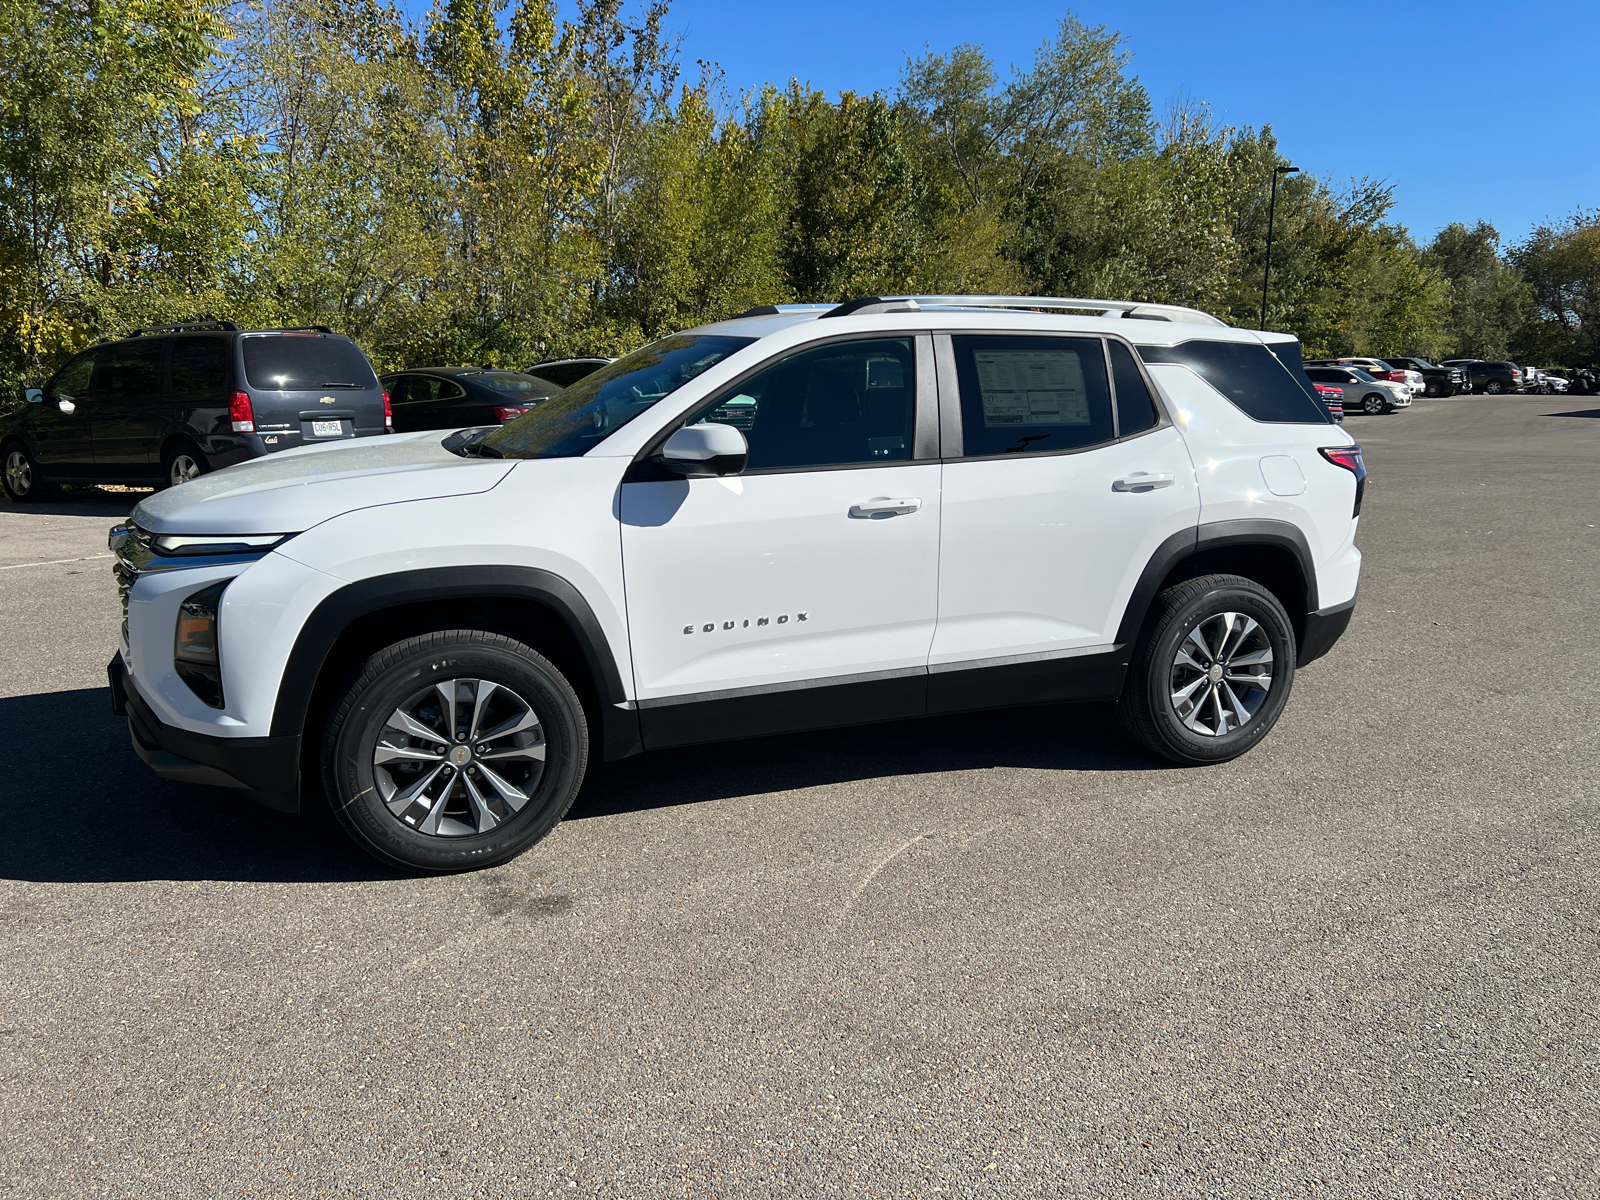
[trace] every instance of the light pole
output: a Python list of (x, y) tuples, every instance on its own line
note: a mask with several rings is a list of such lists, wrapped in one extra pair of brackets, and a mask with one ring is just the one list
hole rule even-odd
[(1269, 283), (1270, 279), (1276, 196), (1280, 176), (1300, 172), (1299, 168), (1291, 166), (1276, 166), (1274, 170), (1272, 180), (1271, 199), (1269, 203), (1269, 223), (1266, 250), (1266, 262), (1263, 283), (1263, 292), (1260, 324), (1259, 328), (1264, 331), (1266, 327)]

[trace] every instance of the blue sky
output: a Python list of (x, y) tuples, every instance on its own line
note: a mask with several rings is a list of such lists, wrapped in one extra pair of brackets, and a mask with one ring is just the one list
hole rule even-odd
[[(1272, 124), (1291, 162), (1338, 182), (1366, 174), (1396, 184), (1396, 215), (1422, 241), (1449, 221), (1491, 220), (1510, 241), (1546, 219), (1560, 220), (1579, 207), (1600, 206), (1600, 135), (1593, 79), (1600, 66), (1600, 2), (1576, 0), (1511, 4), (1486, 1), (1286, 4), (1207, 2), (1121, 4), (1088, 0), (1071, 6), (1084, 21), (1121, 30), (1159, 113), (1175, 95), (1208, 102), (1224, 124)], [(719, 62), (733, 91), (796, 76), (826, 90), (893, 91), (907, 55), (977, 42), (1002, 66), (1028, 63), (1069, 5), (1018, 0), (800, 0), (674, 0), (669, 23), (682, 34), (686, 65), (701, 57)]]

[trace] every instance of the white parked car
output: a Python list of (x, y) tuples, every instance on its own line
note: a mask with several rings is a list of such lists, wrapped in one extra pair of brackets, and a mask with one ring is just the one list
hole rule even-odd
[(1304, 377), (1293, 338), (1234, 328), (1195, 310), (1103, 301), (973, 297), (871, 298), (839, 305), (764, 309), (662, 339), (600, 369), (503, 427), (406, 435), (279, 453), (149, 496), (112, 535), (126, 618), (110, 681), (139, 753), (161, 776), (240, 789), (285, 810), (321, 786), (344, 828), (373, 855), (419, 870), (456, 870), (504, 862), (548, 833), (572, 804), (590, 759), (753, 735), (1071, 699), (1116, 701), (1133, 736), (1155, 753), (1188, 765), (1226, 761), (1257, 745), (1283, 712), (1297, 670), (1328, 651), (1351, 619), (1362, 559), (1354, 543), (1366, 473), (1358, 445), (1328, 418)]

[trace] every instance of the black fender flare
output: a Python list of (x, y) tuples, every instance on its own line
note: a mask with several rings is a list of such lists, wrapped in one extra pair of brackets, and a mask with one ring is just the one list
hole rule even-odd
[[(1163, 541), (1152, 554), (1131, 594), (1116, 636), (1116, 645), (1126, 645), (1137, 637), (1162, 582), (1180, 562), (1203, 551), (1236, 546), (1268, 546), (1288, 551), (1297, 563), (1304, 587), (1307, 614), (1318, 610), (1318, 597), (1314, 560), (1303, 532), (1292, 523), (1273, 519), (1236, 519), (1205, 523), (1176, 533)], [(1291, 618), (1298, 621), (1304, 614), (1290, 613)]]
[(532, 601), (552, 611), (564, 624), (582, 653), (598, 694), (606, 759), (622, 757), (641, 749), (637, 711), (628, 703), (621, 676), (605, 634), (583, 594), (565, 578), (546, 570), (520, 566), (486, 565), (419, 569), (372, 577), (345, 585), (322, 600), (299, 629), (280, 681), (271, 726), (271, 736), (301, 735), (325, 661), (338, 640), (354, 622), (367, 615), (400, 605), (468, 599), (516, 599)]

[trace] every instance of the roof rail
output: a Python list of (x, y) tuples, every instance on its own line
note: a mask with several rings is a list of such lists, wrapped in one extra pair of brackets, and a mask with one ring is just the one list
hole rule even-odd
[(760, 316), (771, 316), (831, 309), (834, 305), (823, 303), (808, 303), (804, 304), (772, 304), (757, 306), (725, 319), (736, 320)]
[(330, 327), (323, 325), (311, 325), (309, 326), (283, 327), (268, 327), (254, 332), (278, 332), (282, 333), (293, 332), (314, 332), (326, 334), (330, 334), (334, 332)]
[(134, 330), (125, 336), (130, 337), (147, 336), (156, 334), (173, 333), (199, 329), (208, 329), (232, 332), (240, 328), (235, 322), (213, 318), (203, 318), (197, 320), (157, 325)]
[(857, 313), (895, 311), (911, 311), (911, 304), (923, 309), (1000, 309), (1092, 312), (1104, 316), (1222, 326), (1226, 327), (1228, 323), (1212, 314), (1182, 306), (1131, 301), (1033, 296), (952, 295), (907, 295), (887, 297), (866, 297), (846, 302), (825, 315), (842, 316)]

